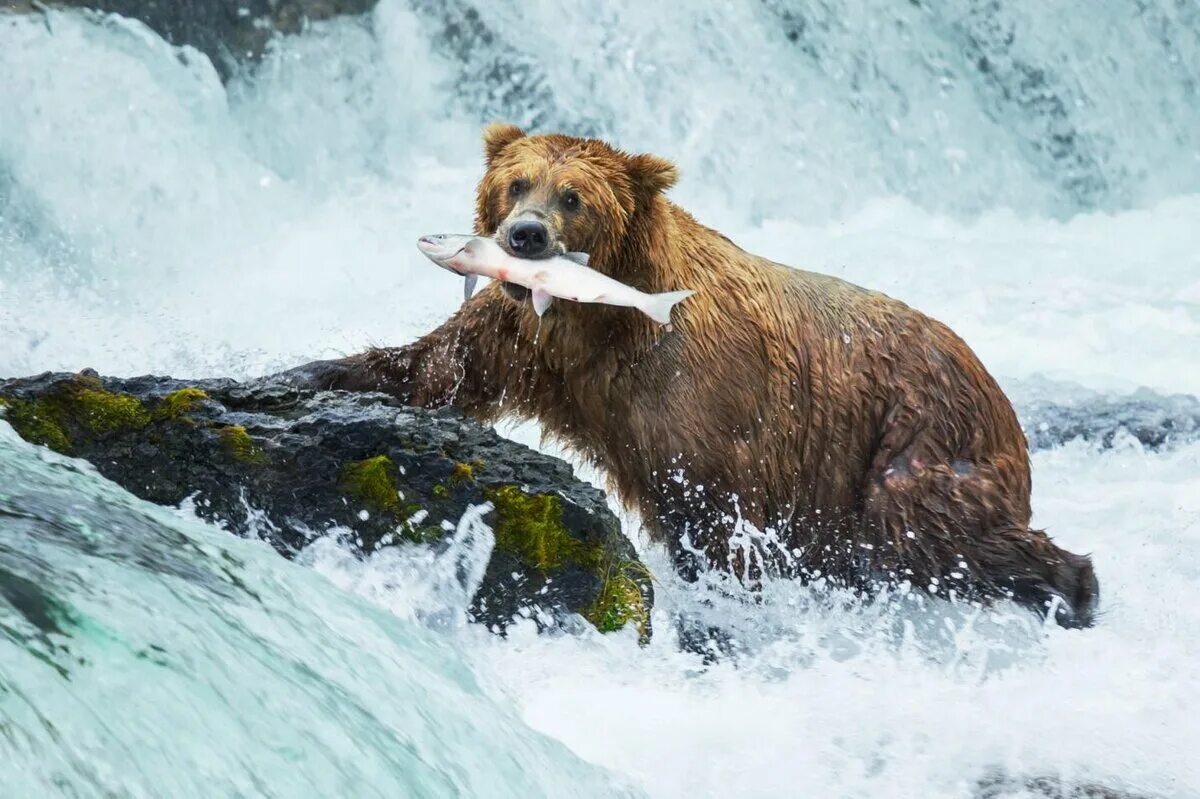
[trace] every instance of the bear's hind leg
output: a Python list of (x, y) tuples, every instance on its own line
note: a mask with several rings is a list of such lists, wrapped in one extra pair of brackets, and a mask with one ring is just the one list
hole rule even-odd
[(993, 599), (1007, 597), (1046, 616), (1053, 610), (1055, 621), (1065, 627), (1083, 627), (1092, 625), (1098, 601), (1098, 585), (1090, 559), (1059, 548), (1044, 531), (1028, 529), (1028, 503), (1021, 498), (1022, 480), (1004, 477), (1016, 474), (1003, 466), (955, 460), (948, 464), (929, 464), (907, 456), (887, 459), (867, 483), (862, 509), (863, 534), (876, 556), (876, 569), (910, 581), (916, 586), (945, 596), (952, 591), (964, 598)]
[(1054, 619), (1060, 626), (1068, 628), (1089, 627), (1094, 623), (1099, 599), (1099, 586), (1090, 557), (1070, 552), (1057, 546), (1044, 531), (1027, 529), (1002, 530), (994, 537), (1005, 546), (999, 547), (990, 561), (985, 561), (985, 567), (999, 576), (996, 585), (1019, 604), (1032, 608), (1046, 617), (1053, 608)]

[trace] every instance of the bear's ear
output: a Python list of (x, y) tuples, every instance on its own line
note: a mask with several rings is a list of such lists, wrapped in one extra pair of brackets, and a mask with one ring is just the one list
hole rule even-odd
[(675, 165), (666, 159), (648, 154), (640, 154), (629, 157), (629, 170), (632, 181), (646, 196), (651, 196), (667, 189), (674, 185), (678, 179), (678, 171)]
[(486, 163), (489, 167), (505, 148), (514, 141), (524, 137), (525, 133), (518, 127), (512, 124), (496, 122), (486, 126), (483, 133)]

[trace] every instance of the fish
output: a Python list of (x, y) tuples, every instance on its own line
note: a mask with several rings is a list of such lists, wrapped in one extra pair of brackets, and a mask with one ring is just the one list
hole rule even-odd
[(465, 278), (464, 301), (472, 296), (479, 275), (523, 286), (531, 291), (534, 312), (541, 318), (554, 298), (584, 303), (595, 303), (636, 308), (661, 325), (669, 325), (674, 305), (696, 293), (691, 290), (651, 293), (643, 292), (590, 268), (587, 253), (570, 252), (544, 259), (522, 259), (510, 255), (492, 238), (471, 235), (437, 234), (420, 237), (417, 244), (421, 252), (438, 265)]

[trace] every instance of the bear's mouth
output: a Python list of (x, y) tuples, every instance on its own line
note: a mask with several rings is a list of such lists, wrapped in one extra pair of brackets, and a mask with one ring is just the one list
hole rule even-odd
[[(520, 285), (506, 281), (502, 281), (502, 288), (509, 297), (519, 302), (523, 302), (527, 300), (531, 293), (529, 289)], [(505, 242), (500, 241), (501, 248), (512, 257), (527, 261), (549, 260), (562, 255), (565, 251), (561, 244), (556, 245), (549, 253), (540, 258), (532, 259), (526, 258), (514, 252)]]
[[(567, 250), (561, 241), (555, 243), (548, 253), (538, 258), (527, 258), (513, 251), (507, 243), (498, 237), (496, 241), (509, 256), (527, 261), (551, 260), (556, 257), (561, 257)], [(519, 302), (525, 302), (532, 292), (526, 287), (506, 281), (501, 281), (502, 288), (509, 297)]]

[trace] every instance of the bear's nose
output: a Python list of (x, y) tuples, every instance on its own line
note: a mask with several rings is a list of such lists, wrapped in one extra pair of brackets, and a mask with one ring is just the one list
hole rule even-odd
[(517, 222), (510, 227), (508, 235), (508, 243), (514, 254), (527, 258), (536, 258), (545, 255), (549, 248), (549, 231), (543, 222), (526, 220)]

